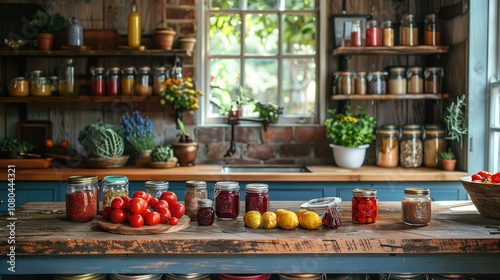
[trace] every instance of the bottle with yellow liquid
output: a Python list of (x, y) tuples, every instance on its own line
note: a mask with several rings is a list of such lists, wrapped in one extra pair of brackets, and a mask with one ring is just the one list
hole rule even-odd
[(128, 16), (128, 45), (131, 47), (139, 47), (141, 44), (141, 17), (137, 10), (137, 6), (135, 0), (132, 1), (131, 11), (129, 15)]
[(74, 96), (79, 95), (79, 84), (75, 78), (75, 68), (74, 64), (73, 59), (65, 59), (59, 69), (59, 94), (65, 96)]

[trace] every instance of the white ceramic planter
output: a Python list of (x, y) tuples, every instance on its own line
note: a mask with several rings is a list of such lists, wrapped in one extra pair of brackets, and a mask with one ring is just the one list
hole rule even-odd
[(357, 148), (346, 147), (330, 144), (331, 149), (332, 148), (335, 161), (338, 166), (351, 169), (356, 169), (361, 167), (364, 161), (367, 149), (370, 145), (369, 144), (363, 145)]

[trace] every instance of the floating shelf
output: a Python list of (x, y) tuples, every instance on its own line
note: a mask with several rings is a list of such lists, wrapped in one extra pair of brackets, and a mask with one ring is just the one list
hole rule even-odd
[(192, 54), (186, 50), (181, 49), (165, 50), (156, 49), (136, 50), (74, 50), (52, 50), (48, 51), (36, 50), (22, 50), (4, 49), (0, 49), (0, 56), (19, 56), (23, 57), (27, 56), (34, 57), (69, 57), (67, 56), (76, 57), (115, 57), (138, 56), (177, 56), (175, 55), (189, 56)]
[(387, 100), (438, 100), (448, 98), (449, 94), (446, 93), (442, 94), (386, 94), (380, 94), (382, 95), (374, 94), (370, 94), (362, 95), (358, 94), (350, 95), (332, 95), (331, 98), (333, 100)]
[(0, 97), (0, 103), (56, 103), (79, 102), (93, 102), (98, 103), (121, 102), (160, 102), (160, 96), (156, 95), (152, 96), (91, 96), (82, 95), (78, 96), (39, 96), (41, 97), (36, 96), (16, 97), (10, 96)]
[(412, 46), (414, 47), (406, 46), (395, 46), (393, 47), (338, 47), (333, 51), (333, 55), (368, 55), (372, 54), (393, 55), (411, 55), (434, 54), (446, 53), (450, 50), (448, 46)]

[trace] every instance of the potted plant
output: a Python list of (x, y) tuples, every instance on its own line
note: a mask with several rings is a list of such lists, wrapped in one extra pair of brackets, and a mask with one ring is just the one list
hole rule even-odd
[(38, 48), (41, 50), (51, 50), (53, 46), (54, 36), (57, 33), (63, 30), (66, 26), (66, 19), (58, 13), (50, 15), (45, 12), (41, 10), (37, 10), (34, 15), (32, 20), (30, 23), (38, 32), (36, 36), (37, 40)]
[(238, 119), (241, 115), (242, 107), (254, 105), (255, 104), (255, 100), (249, 96), (245, 89), (241, 86), (238, 88), (231, 91), (225, 90), (219, 87), (215, 86), (212, 89), (212, 95), (210, 101), (213, 104), (219, 109), (219, 114), (224, 115), (228, 115), (229, 118), (233, 117)]
[(137, 167), (144, 167), (149, 166), (150, 158), (150, 154), (155, 145), (155, 134), (152, 122), (149, 117), (142, 117), (138, 111), (134, 111), (132, 115), (127, 112), (122, 117), (120, 121), (121, 130), (127, 145), (127, 147), (133, 151), (135, 155), (135, 163)]
[(255, 105), (254, 112), (258, 112), (259, 116), (259, 118), (266, 118), (269, 122), (274, 124), (278, 123), (279, 119), (279, 115), (283, 114), (283, 107), (278, 107), (278, 105), (271, 103), (263, 104), (265, 103), (257, 102)]
[[(464, 109), (466, 105), (465, 99), (465, 95), (456, 97), (456, 102), (452, 102), (446, 109), (445, 117), (444, 118), (446, 134), (446, 139), (451, 141), (455, 141), (460, 143), (460, 148), (462, 148), (462, 143), (463, 137), (468, 131), (466, 124)], [(444, 167), (444, 161), (443, 163), (443, 169)]]
[(450, 148), (446, 151), (440, 151), (439, 154), (439, 159), (441, 160), (442, 164), (444, 170), (449, 171), (454, 171), (455, 169), (456, 161), (455, 156), (451, 148)]
[(168, 168), (173, 167), (177, 164), (177, 159), (174, 155), (174, 151), (171, 145), (169, 144), (161, 144), (163, 145), (158, 145), (154, 147), (151, 153), (151, 159), (150, 166), (154, 168)]
[(352, 111), (351, 106), (346, 105), (346, 110), (344, 114), (340, 113), (337, 114), (335, 109), (327, 111), (335, 117), (326, 120), (325, 123), (326, 136), (333, 150), (334, 158), (337, 165), (347, 168), (359, 168), (363, 164), (366, 153), (366, 149), (370, 146), (371, 142), (376, 138), (374, 130), (376, 123), (376, 119), (367, 115), (366, 110), (363, 106), (356, 106), (359, 112), (356, 116)]
[(195, 87), (192, 78), (188, 77), (184, 79), (178, 79), (169, 78), (162, 83), (164, 90), (160, 94), (161, 97), (160, 102), (163, 106), (168, 103), (172, 104), (174, 108), (177, 112), (177, 118), (182, 118), (182, 111), (191, 111), (199, 109), (199, 97), (204, 95), (202, 91), (195, 89)]
[(194, 142), (189, 133), (186, 131), (185, 126), (181, 119), (177, 119), (177, 124), (181, 132), (178, 135), (179, 139), (178, 143), (171, 144), (174, 150), (174, 154), (178, 161), (178, 164), (182, 166), (190, 166), (194, 165), (196, 160), (198, 149), (198, 143)]

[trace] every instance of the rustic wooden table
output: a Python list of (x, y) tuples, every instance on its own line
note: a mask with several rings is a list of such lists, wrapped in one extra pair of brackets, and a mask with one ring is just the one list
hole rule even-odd
[[(279, 229), (252, 229), (244, 227), (241, 215), (237, 220), (217, 220), (213, 226), (202, 227), (193, 222), (188, 228), (178, 232), (154, 235), (123, 235), (106, 232), (96, 226), (97, 220), (85, 223), (73, 223), (66, 220), (64, 212), (65, 204), (60, 202), (29, 203), (15, 210), (14, 216), (2, 216), (0, 230), (0, 274), (8, 274), (13, 251), (16, 274), (92, 273), (346, 273), (500, 273), (500, 234), (490, 234), (490, 230), (497, 231), (500, 226), (500, 219), (481, 217), (469, 201), (448, 202), (434, 202), (432, 222), (426, 227), (412, 227), (403, 224), (400, 219), (400, 204), (396, 202), (379, 202), (379, 220), (373, 224), (353, 224), (350, 220), (350, 202), (342, 202), (340, 206), (342, 226), (335, 230), (320, 229), (310, 230), (299, 228), (290, 231)], [(271, 203), (271, 210), (282, 208), (297, 211), (300, 207), (301, 201)], [(7, 226), (15, 222), (15, 228)], [(485, 228), (492, 225), (498, 228)]]

